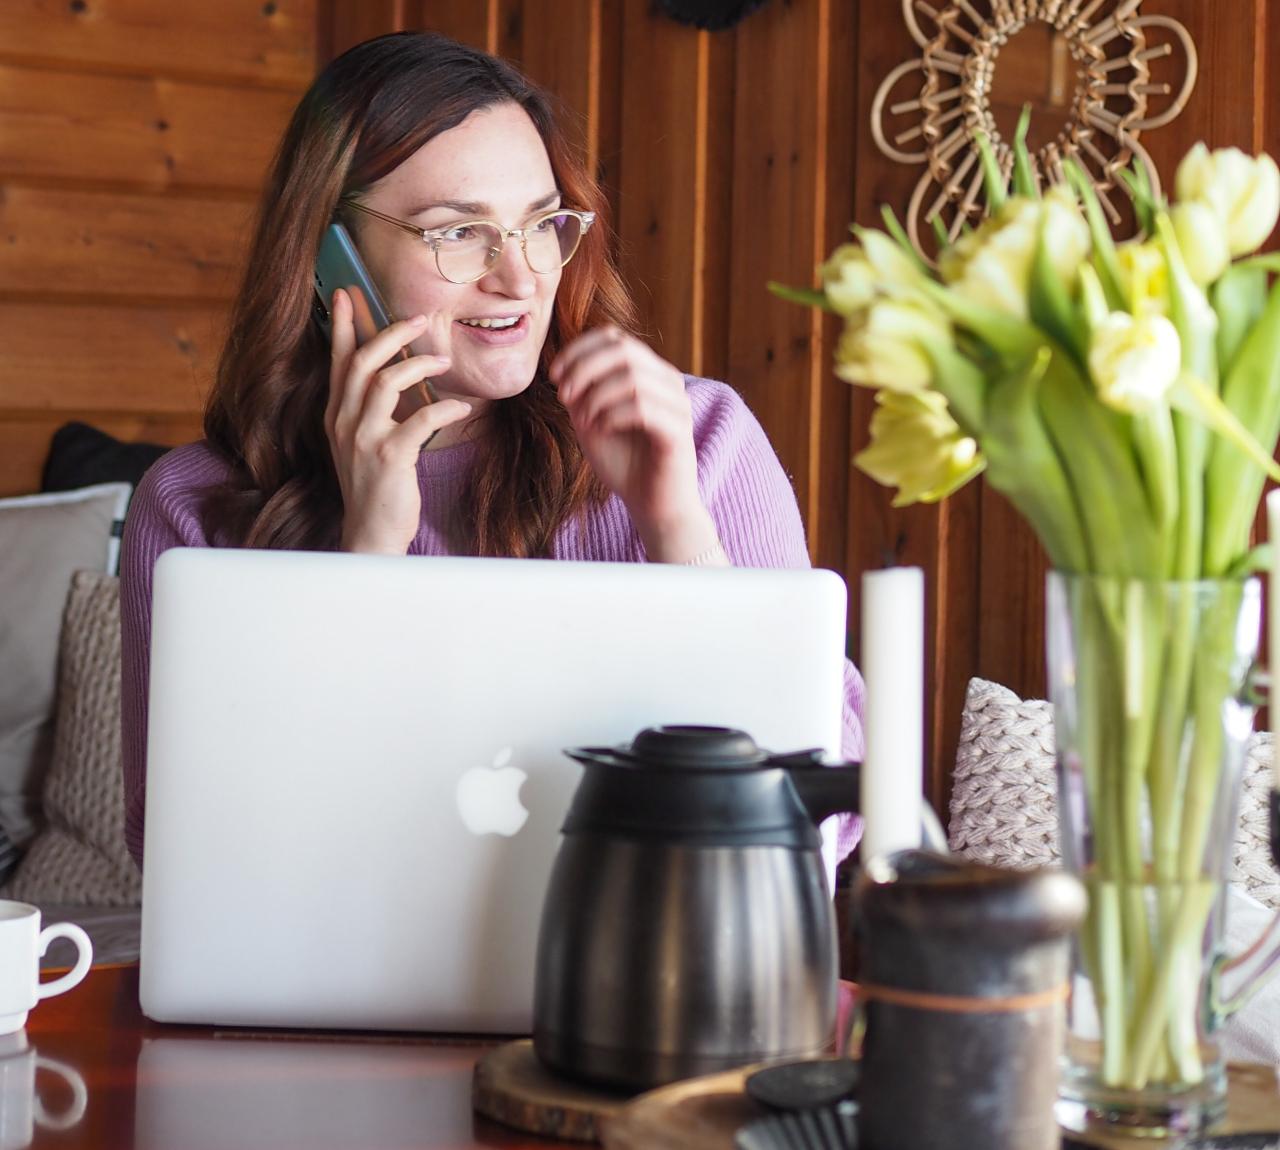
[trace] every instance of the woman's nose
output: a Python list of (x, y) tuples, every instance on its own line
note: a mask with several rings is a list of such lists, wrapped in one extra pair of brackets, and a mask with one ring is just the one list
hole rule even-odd
[(532, 296), (536, 287), (534, 274), (525, 257), (520, 239), (511, 235), (506, 241), (495, 263), (480, 281), (480, 285), (487, 290), (498, 291), (513, 298), (523, 299)]

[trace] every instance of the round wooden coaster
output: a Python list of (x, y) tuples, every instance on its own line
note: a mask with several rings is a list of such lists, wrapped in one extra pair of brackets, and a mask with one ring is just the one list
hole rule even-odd
[[(607, 1120), (602, 1130), (605, 1150), (733, 1150), (735, 1133), (743, 1125), (767, 1112), (744, 1093), (745, 1078), (760, 1067), (750, 1067), (667, 1085), (639, 1096)], [(1232, 1063), (1228, 1068), (1228, 1115), (1220, 1134), (1280, 1129), (1280, 1096), (1275, 1069), (1266, 1065)], [(1073, 1145), (1106, 1150), (1151, 1150), (1166, 1143), (1111, 1135), (1070, 1133)]]
[(589, 1088), (554, 1076), (537, 1060), (530, 1038), (505, 1044), (486, 1053), (476, 1064), (472, 1084), (472, 1106), (475, 1111), (502, 1124), (530, 1133), (581, 1142), (599, 1142), (601, 1122), (622, 1109), (631, 1096)]

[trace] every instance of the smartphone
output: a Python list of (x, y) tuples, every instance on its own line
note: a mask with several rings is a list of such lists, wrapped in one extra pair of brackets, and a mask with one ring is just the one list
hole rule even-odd
[[(331, 307), (334, 291), (340, 287), (347, 292), (353, 304), (353, 317), (357, 347), (361, 346), (394, 321), (363, 262), (347, 229), (340, 223), (334, 222), (327, 227), (322, 239), (314, 271), (314, 287), (317, 299), (316, 314), (328, 338), (332, 332)], [(429, 380), (422, 380), (417, 385), (424, 403), (434, 402), (437, 396)], [(395, 358), (408, 359), (411, 353), (408, 348), (402, 348)]]

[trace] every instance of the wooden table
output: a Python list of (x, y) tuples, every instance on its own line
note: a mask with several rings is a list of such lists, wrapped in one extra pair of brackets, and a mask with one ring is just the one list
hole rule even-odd
[[(250, 1031), (156, 1024), (144, 1018), (139, 1007), (137, 966), (95, 968), (78, 988), (39, 1004), (27, 1025), (27, 1039), (37, 1065), (35, 1080), (39, 1103), (53, 1123), (74, 1118), (82, 1103), (84, 1114), (65, 1131), (35, 1124), (31, 1147), (172, 1150), (358, 1150), (495, 1147), (553, 1150), (569, 1145), (510, 1131), (471, 1113), (470, 1088), (473, 1063), (491, 1045), (490, 1041), (381, 1034)], [(0, 1094), (0, 1145), (24, 1145), (13, 1134), (26, 1120), (9, 1075)]]

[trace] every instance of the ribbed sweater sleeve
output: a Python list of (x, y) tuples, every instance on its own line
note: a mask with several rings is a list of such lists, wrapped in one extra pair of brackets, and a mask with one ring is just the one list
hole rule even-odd
[(140, 866), (142, 861), (152, 582), (154, 566), (161, 553), (175, 546), (203, 547), (209, 545), (199, 518), (199, 505), (205, 493), (225, 478), (227, 468), (204, 444), (194, 444), (168, 452), (147, 472), (134, 494), (127, 519), (121, 555), (121, 654), (122, 664), (121, 707), (123, 771), (126, 807), (125, 845)]

